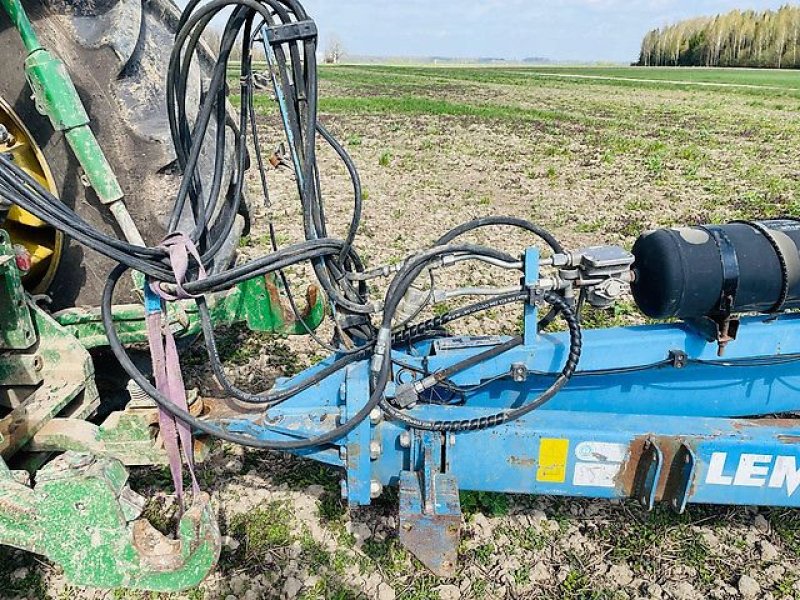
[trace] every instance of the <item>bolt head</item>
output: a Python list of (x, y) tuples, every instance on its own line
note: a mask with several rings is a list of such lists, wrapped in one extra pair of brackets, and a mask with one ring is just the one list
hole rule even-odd
[(399, 437), (399, 443), (402, 448), (410, 448), (411, 444), (411, 434), (407, 431), (403, 431)]
[(371, 410), (369, 417), (372, 424), (375, 425), (379, 424), (383, 418), (383, 412), (380, 408), (376, 407)]
[(346, 446), (341, 446), (339, 449), (339, 456), (341, 460), (346, 460), (347, 458), (347, 450)]
[(370, 484), (370, 498), (374, 499), (378, 498), (382, 492), (382, 484), (376, 480), (372, 480)]
[(524, 363), (513, 363), (511, 366), (511, 370), (512, 380), (517, 383), (523, 383), (527, 378), (528, 374), (527, 365)]
[(381, 453), (381, 444), (376, 440), (372, 440), (369, 445), (370, 457), (372, 461), (378, 459)]

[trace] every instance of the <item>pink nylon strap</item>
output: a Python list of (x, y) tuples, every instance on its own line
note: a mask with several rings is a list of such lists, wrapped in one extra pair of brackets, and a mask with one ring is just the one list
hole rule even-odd
[[(176, 281), (176, 295), (165, 293), (156, 280), (145, 283), (145, 306), (147, 331), (156, 388), (176, 406), (184, 410), (188, 410), (185, 387), (175, 340), (164, 313), (162, 299), (169, 301), (194, 297), (184, 290), (183, 285), (189, 264), (189, 256), (193, 257), (199, 266), (198, 278), (203, 279), (206, 275), (195, 245), (185, 234), (175, 233), (167, 236), (161, 246), (167, 251)], [(192, 433), (189, 426), (164, 410), (159, 408), (159, 425), (181, 512), (184, 508), (183, 465), (185, 460), (191, 478), (193, 494), (197, 495), (200, 491), (194, 463)]]
[(176, 295), (165, 292), (157, 282), (151, 283), (151, 287), (156, 294), (167, 301), (172, 301), (180, 299), (190, 299), (198, 296), (188, 293), (183, 287), (189, 264), (189, 256), (193, 257), (198, 267), (198, 280), (204, 279), (207, 275), (195, 245), (185, 234), (178, 232), (167, 235), (159, 246), (168, 253), (170, 264), (176, 280)]

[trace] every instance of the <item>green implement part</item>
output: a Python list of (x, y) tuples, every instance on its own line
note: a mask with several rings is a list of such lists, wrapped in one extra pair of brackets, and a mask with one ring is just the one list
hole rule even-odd
[[(17, 267), (15, 253), (8, 235), (5, 231), (0, 230), (0, 350), (24, 350), (29, 348), (36, 342), (36, 334), (32, 318), (27, 306), (24, 295), (19, 271)], [(0, 365), (0, 381), (5, 380), (2, 376), (3, 369)]]
[(0, 230), (0, 295), (4, 310), (0, 310), (0, 341), (0, 399), (0, 449), (0, 457), (8, 458), (24, 447), (45, 424), (56, 416), (67, 416), (77, 419), (87, 419), (99, 406), (99, 397), (94, 378), (94, 367), (88, 351), (71, 335), (42, 310), (30, 303), (20, 281), (13, 248), (5, 231)]
[[(55, 452), (70, 451), (90, 453), (94, 456), (115, 458), (127, 466), (168, 465), (168, 459), (158, 427), (158, 407), (138, 386), (132, 393), (132, 399), (123, 410), (112, 412), (99, 424), (73, 417), (56, 417), (46, 422), (36, 433), (24, 448), (26, 454), (31, 463), (40, 457)], [(194, 452), (195, 462), (202, 462), (207, 456), (209, 448), (207, 439), (194, 439)], [(203, 412), (204, 402), (193, 389), (188, 395), (188, 401), (192, 414), (198, 416)]]
[[(220, 536), (207, 494), (199, 494), (180, 522), (176, 539), (167, 538), (140, 517), (145, 501), (128, 487), (126, 465), (168, 464), (158, 424), (157, 406), (138, 386), (128, 384), (129, 402), (97, 419), (101, 401), (95, 381), (94, 364), (88, 350), (108, 344), (98, 309), (70, 309), (52, 316), (34, 304), (23, 289), (9, 235), (0, 228), (0, 543), (43, 555), (61, 566), (71, 583), (106, 588), (126, 588), (173, 592), (198, 585), (216, 564), (220, 550)], [(251, 280), (223, 294), (207, 297), (215, 325), (244, 322), (254, 330), (299, 335), (319, 326), (326, 309), (317, 286), (309, 286), (300, 320), (282, 303), (276, 278), (270, 276)], [(147, 341), (143, 307), (139, 305), (114, 306), (114, 320), (125, 343), (139, 343)], [(169, 303), (169, 326), (180, 336), (193, 336), (201, 331), (196, 305), (191, 301)], [(189, 411), (198, 416), (204, 411), (204, 400), (191, 392), (188, 397)], [(208, 450), (205, 440), (195, 440), (194, 457), (201, 461)], [(35, 472), (35, 486), (30, 486), (28, 471), (47, 463)], [(51, 455), (65, 452), (49, 462)]]
[[(141, 517), (146, 501), (129, 487), (127, 465), (164, 464), (168, 462), (155, 404), (138, 386), (128, 384), (129, 401), (122, 407), (113, 399), (99, 397), (92, 351), (108, 344), (99, 309), (71, 308), (52, 315), (37, 305), (22, 287), (16, 254), (8, 234), (0, 228), (0, 543), (42, 555), (60, 566), (71, 583), (102, 588), (128, 588), (172, 593), (197, 586), (216, 565), (221, 547), (220, 533), (208, 494), (198, 493), (180, 520), (175, 538), (167, 537)], [(6, 11), (25, 47), (24, 71), (38, 111), (49, 119), (54, 130), (63, 134), (82, 169), (81, 180), (94, 191), (116, 221), (124, 237), (132, 244), (146, 245), (123, 200), (123, 190), (91, 128), (91, 121), (64, 62), (41, 44), (20, 0), (0, 0), (0, 10)], [(317, 286), (307, 287), (305, 308), (298, 314), (283, 305), (278, 279), (272, 274), (244, 282), (230, 291), (206, 296), (214, 326), (245, 322), (251, 330), (287, 334), (306, 334), (317, 328), (325, 316), (325, 304)], [(147, 332), (144, 309), (139, 303), (113, 307), (113, 319), (124, 344), (147, 343)], [(196, 303), (190, 301), (168, 302), (168, 325), (177, 337), (189, 338), (202, 332)], [(200, 417), (205, 403), (194, 392), (189, 399), (189, 411)], [(194, 456), (201, 460), (208, 447), (202, 439), (195, 442)], [(141, 290), (145, 280), (141, 273), (133, 273), (135, 288)]]
[[(88, 421), (101, 402), (94, 379), (94, 367), (87, 349), (68, 331), (30, 301), (23, 289), (7, 233), (0, 229), (0, 291), (5, 309), (0, 312), (0, 326), (5, 334), (0, 350), (0, 543), (40, 554), (63, 567), (66, 577), (75, 584), (109, 588), (121, 587), (172, 592), (196, 586), (215, 567), (220, 551), (220, 535), (207, 494), (198, 494), (180, 521), (176, 539), (165, 537), (140, 516), (146, 501), (127, 486), (128, 472), (123, 464), (167, 463), (166, 454), (156, 428), (157, 412), (149, 398), (136, 397), (121, 411), (112, 412), (100, 425)], [(28, 471), (10, 469), (8, 464), (38, 466), (56, 452), (68, 450), (35, 472), (35, 486), (30, 486)], [(198, 441), (197, 450), (204, 451), (205, 445)], [(190, 402), (200, 410), (202, 402)]]
[(13, 471), (0, 459), (0, 543), (44, 555), (61, 566), (69, 580), (76, 584), (107, 588), (123, 587), (155, 591), (178, 591), (198, 585), (215, 565), (220, 554), (221, 538), (207, 494), (199, 494), (180, 520), (177, 539), (170, 539), (153, 528), (148, 521), (140, 518), (145, 499), (128, 488), (128, 472), (119, 460), (71, 452), (67, 452), (49, 463), (37, 473), (35, 488), (25, 484), (23, 474)]
[[(325, 317), (325, 302), (316, 285), (310, 285), (306, 291), (306, 307), (300, 311), (299, 320), (288, 307), (284, 306), (276, 278), (272, 274), (241, 283), (230, 291), (208, 297), (209, 307), (215, 326), (245, 322), (250, 330), (287, 335), (302, 335), (315, 330)], [(89, 349), (108, 345), (99, 308), (69, 308), (54, 315), (58, 323)], [(114, 305), (113, 316), (120, 339), (126, 344), (145, 343), (147, 339), (144, 308), (141, 304)], [(197, 305), (192, 301), (177, 301), (168, 304), (169, 325), (175, 337), (189, 337), (200, 333), (201, 329)]]

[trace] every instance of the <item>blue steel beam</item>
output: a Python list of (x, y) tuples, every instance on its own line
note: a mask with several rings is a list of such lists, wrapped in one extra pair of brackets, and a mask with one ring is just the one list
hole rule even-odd
[[(672, 470), (686, 464), (678, 450), (683, 446), (691, 450), (694, 466), (687, 497), (688, 502), (703, 503), (799, 506), (800, 499), (800, 419), (721, 419), (665, 416), (654, 420), (652, 416), (566, 411), (543, 411), (510, 423), (480, 431), (451, 434), (445, 442), (450, 474), (454, 476), (462, 489), (500, 492), (606, 498), (626, 498), (634, 496), (634, 480), (646, 442), (654, 444), (663, 455), (663, 466), (657, 478), (654, 499), (664, 500), (666, 484)], [(394, 423), (381, 423), (383, 458), (374, 465), (373, 474), (385, 485), (396, 484), (399, 472), (407, 467), (407, 451), (401, 447), (400, 436), (406, 429)], [(426, 416), (433, 418), (442, 411), (430, 408)]]
[[(779, 318), (749, 317), (742, 319), (737, 340), (727, 346), (725, 359), (718, 359), (716, 346), (683, 322), (585, 331), (579, 370), (566, 387), (541, 409), (517, 421), (478, 431), (444, 434), (442, 473), (453, 477), (462, 489), (614, 498), (637, 497), (647, 505), (666, 500), (679, 510), (688, 502), (798, 505), (800, 420), (749, 419), (737, 418), (800, 411), (800, 315), (786, 315)], [(561, 367), (570, 341), (566, 333), (535, 334), (536, 307), (525, 305), (526, 344), (453, 375), (452, 382), (462, 386), (484, 385), (454, 406), (419, 404), (408, 411), (415, 417), (430, 420), (472, 419), (524, 404), (543, 390)], [(419, 473), (422, 493), (431, 482), (431, 472), (413, 456), (404, 424), (377, 421), (361, 423), (346, 439), (299, 454), (348, 469), (345, 484), (350, 504), (368, 504), (378, 485), (397, 485), (401, 472)], [(369, 394), (368, 361), (364, 360), (338, 372), (275, 408), (230, 422), (230, 429), (273, 440), (319, 435), (363, 406)], [(404, 365), (403, 376), (423, 377), (484, 350), (485, 346), (439, 345), (434, 341), (392, 351), (397, 365)], [(530, 374), (523, 383), (515, 383), (509, 373), (512, 364), (524, 364)], [(280, 382), (281, 388), (318, 371), (337, 357), (333, 356), (293, 379)], [(526, 252), (526, 265), (538, 265), (538, 254)], [(535, 285), (535, 268), (526, 270), (526, 285)], [(388, 385), (386, 396), (393, 398), (394, 384)]]
[[(675, 323), (584, 331), (580, 368), (563, 390), (541, 408), (515, 421), (480, 430), (438, 434), (410, 430), (402, 423), (382, 420), (378, 414), (358, 425), (347, 437), (325, 447), (297, 453), (347, 470), (341, 485), (350, 505), (366, 505), (385, 485), (400, 485), (400, 539), (431, 570), (444, 575), (453, 573), (461, 519), (457, 489), (602, 498), (635, 498), (649, 509), (663, 501), (679, 512), (689, 503), (800, 506), (800, 419), (773, 419), (765, 416), (800, 411), (800, 315), (785, 315), (778, 318), (750, 317), (742, 319), (737, 339), (727, 345), (724, 360), (717, 357), (717, 346), (687, 324)], [(568, 333), (537, 333), (535, 304), (525, 303), (523, 345), (452, 375), (450, 382), (469, 390), (452, 405), (420, 402), (407, 410), (411, 416), (430, 421), (475, 419), (523, 405), (541, 393), (560, 370), (569, 347)], [(366, 359), (336, 373), (274, 408), (229, 422), (230, 429), (271, 441), (316, 436), (358, 412), (370, 395), (369, 363)], [(391, 401), (397, 383), (422, 378), (466, 359), (507, 338), (449, 340), (444, 344), (436, 340), (393, 349), (394, 375), (384, 394)], [(537, 284), (538, 252), (526, 252), (525, 284), (531, 289)], [(291, 380), (281, 381), (277, 388), (293, 384), (327, 366), (338, 357), (333, 356)], [(517, 383), (521, 369), (529, 376)]]

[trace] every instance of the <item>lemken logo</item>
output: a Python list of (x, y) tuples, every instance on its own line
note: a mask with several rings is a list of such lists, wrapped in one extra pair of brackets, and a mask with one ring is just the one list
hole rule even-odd
[(781, 488), (785, 486), (788, 496), (791, 496), (800, 485), (800, 470), (795, 456), (777, 456), (761, 454), (741, 454), (732, 474), (726, 474), (731, 472), (733, 464), (728, 465), (728, 454), (724, 452), (714, 452), (711, 457), (706, 477), (706, 484), (757, 487)]

